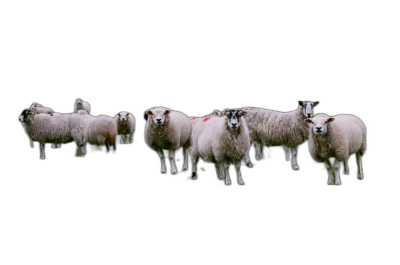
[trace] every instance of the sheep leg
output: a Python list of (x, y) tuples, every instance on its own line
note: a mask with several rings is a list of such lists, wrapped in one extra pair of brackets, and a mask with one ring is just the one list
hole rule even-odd
[(290, 148), (292, 153), (292, 169), (295, 170), (299, 170), (299, 167), (297, 163), (297, 146), (293, 148)]
[(40, 142), (40, 159), (44, 160), (45, 158), (45, 143)]
[(289, 148), (287, 146), (283, 145), (283, 148), (285, 152), (285, 157), (286, 161), (290, 161), (290, 159)]
[(252, 164), (250, 158), (249, 153), (250, 149), (249, 149), (244, 157), (244, 160), (246, 167), (250, 168), (253, 167), (253, 162)]
[(224, 163), (225, 170), (226, 176), (225, 181), (225, 185), (231, 185), (231, 181), (229, 173), (229, 163)]
[(219, 180), (223, 180), (224, 179), (221, 171), (221, 167), (220, 167), (219, 163), (215, 163), (215, 165), (217, 176)]
[(124, 136), (122, 133), (120, 136), (120, 144), (124, 144), (125, 140), (124, 141)]
[(133, 143), (133, 134), (129, 134), (129, 143)]
[(240, 169), (241, 165), (241, 161), (240, 160), (236, 160), (235, 162), (235, 166), (237, 177), (237, 181), (239, 185), (245, 185), (244, 181), (243, 181)]
[(169, 153), (169, 157), (171, 168), (171, 172), (172, 174), (176, 174), (178, 172), (176, 167), (175, 160), (175, 156), (174, 158), (175, 152), (175, 150), (170, 150)]
[(30, 138), (30, 147), (33, 148), (34, 148), (34, 144), (32, 140)]
[(335, 171), (335, 185), (341, 185), (340, 172), (340, 161), (336, 159), (335, 162), (335, 167), (334, 165)]
[(193, 152), (192, 155), (192, 177), (190, 177), (194, 180), (197, 179), (197, 166), (198, 160), (199, 160), (197, 156), (193, 155)]
[(188, 168), (188, 152), (187, 148), (183, 147), (183, 156), (184, 158), (182, 171), (186, 171)]
[(158, 149), (157, 152), (160, 158), (161, 164), (161, 173), (165, 174), (166, 173), (166, 169), (165, 160), (164, 154), (162, 149)]
[(255, 142), (254, 147), (255, 145), (256, 154), (255, 159), (257, 160), (261, 160), (263, 157), (263, 145), (258, 142)]
[(349, 175), (349, 170), (348, 161), (348, 157), (343, 161), (344, 165), (344, 174)]
[(364, 177), (362, 163), (362, 156), (359, 151), (358, 153), (357, 151), (356, 156), (358, 170), (357, 177), (360, 180), (362, 180)]
[(331, 164), (329, 160), (326, 160), (325, 162), (325, 166), (327, 170), (328, 174), (328, 185), (334, 185), (334, 178), (333, 176)]

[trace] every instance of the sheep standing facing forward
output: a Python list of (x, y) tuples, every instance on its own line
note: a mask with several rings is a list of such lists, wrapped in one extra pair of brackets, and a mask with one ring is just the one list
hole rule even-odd
[[(290, 112), (280, 112), (271, 110), (256, 108), (244, 108), (248, 113), (245, 118), (250, 134), (250, 143), (256, 142), (256, 153), (261, 155), (262, 151), (262, 146), (284, 146), (286, 154), (286, 159), (288, 160), (288, 148), (290, 148), (292, 155), (292, 168), (297, 171), (299, 168), (297, 161), (297, 147), (308, 139), (308, 127), (304, 123), (304, 119), (312, 117), (313, 109), (320, 102), (303, 101), (299, 101), (299, 105), (298, 109)], [(248, 151), (244, 159), (248, 167), (253, 167), (248, 153)]]
[[(67, 114), (52, 116), (45, 114), (36, 114), (32, 109), (24, 109), (19, 117), (19, 121), (25, 124), (26, 131), (29, 137), (34, 141), (38, 141), (40, 144), (40, 159), (45, 159), (45, 143), (59, 144), (64, 143), (68, 143), (74, 141), (78, 144), (78, 148), (82, 150), (82, 148), (86, 142), (85, 132), (86, 128), (86, 123), (79, 115), (73, 114)], [(84, 155), (86, 152), (82, 151)]]
[[(355, 153), (358, 167), (358, 179), (362, 180), (364, 177), (362, 165), (362, 157), (366, 150), (366, 128), (363, 122), (358, 117), (351, 115), (339, 115), (332, 117), (330, 117), (324, 114), (318, 114), (312, 119), (308, 119), (304, 120), (309, 124), (309, 150), (312, 157), (318, 162), (324, 162), (328, 173), (328, 185), (341, 185), (340, 172), (340, 162), (343, 161), (344, 165), (344, 174), (349, 174), (348, 159), (350, 155)], [(335, 178), (332, 173), (332, 167), (329, 158), (335, 157), (335, 163), (334, 167), (335, 173)]]
[(89, 115), (90, 113), (90, 109), (91, 111), (90, 105), (89, 103), (82, 100), (83, 99), (77, 98), (79, 99), (76, 99), (74, 106), (74, 113), (78, 113), (79, 110), (85, 110)]
[[(79, 110), (78, 115), (83, 118), (86, 123), (86, 140), (88, 144), (99, 146), (105, 145), (108, 153), (111, 145), (116, 151), (116, 146), (117, 126), (113, 118), (108, 116), (102, 115), (96, 117), (90, 115), (84, 110)], [(77, 156), (82, 156), (78, 148), (77, 150)], [(86, 154), (86, 143), (83, 148)]]
[(121, 138), (120, 143), (123, 144), (133, 143), (133, 136), (135, 129), (135, 118), (131, 113), (122, 111), (117, 114), (114, 118), (115, 121), (117, 125), (118, 131), (118, 135), (121, 135)]
[(197, 179), (197, 165), (199, 157), (203, 158), (205, 161), (214, 163), (217, 173), (218, 179), (222, 180), (223, 178), (219, 164), (223, 162), (226, 173), (225, 185), (230, 185), (231, 181), (229, 174), (229, 164), (235, 164), (238, 184), (243, 185), (245, 184), (242, 178), (240, 170), (241, 162), (250, 147), (249, 131), (243, 116), (247, 113), (240, 109), (228, 109), (223, 112), (223, 118), (216, 115), (208, 116), (201, 120), (197, 121), (193, 129), (192, 136), (191, 154), (192, 160), (192, 179)]
[(166, 173), (165, 157), (164, 156), (163, 149), (169, 150), (169, 157), (171, 168), (171, 173), (176, 175), (177, 171), (175, 161), (175, 151), (181, 147), (183, 147), (183, 157), (184, 155), (183, 171), (188, 170), (188, 155), (187, 151), (190, 146), (191, 125), (188, 116), (180, 112), (161, 107), (155, 107), (145, 111), (144, 116), (145, 120), (147, 120), (145, 130), (145, 141), (147, 145), (158, 153), (161, 161), (161, 173)]

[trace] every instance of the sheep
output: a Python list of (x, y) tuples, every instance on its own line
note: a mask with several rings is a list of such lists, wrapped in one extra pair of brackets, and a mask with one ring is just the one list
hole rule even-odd
[(191, 125), (188, 116), (183, 113), (162, 107), (155, 107), (145, 111), (144, 118), (146, 120), (145, 135), (145, 141), (147, 145), (158, 153), (161, 163), (161, 173), (166, 173), (165, 157), (164, 156), (163, 149), (169, 150), (169, 157), (171, 168), (171, 173), (174, 174), (178, 173), (175, 162), (175, 151), (181, 147), (183, 147), (183, 153), (184, 161), (182, 170), (184, 171), (188, 169), (188, 153), (187, 151), (190, 146)]
[[(85, 110), (79, 110), (78, 115), (83, 118), (86, 123), (86, 142), (92, 145), (100, 146), (105, 145), (108, 153), (109, 150), (112, 145), (115, 152), (116, 147), (117, 125), (112, 117), (108, 117), (110, 116), (101, 115), (97, 117), (89, 115)], [(78, 148), (76, 152), (77, 156), (82, 156)], [(86, 143), (83, 148), (86, 154)]]
[[(245, 117), (246, 122), (250, 132), (250, 141), (256, 143), (256, 157), (261, 158), (262, 152), (262, 146), (284, 146), (287, 161), (289, 157), (288, 151), (290, 147), (292, 155), (292, 166), (293, 170), (300, 170), (297, 161), (297, 146), (305, 142), (308, 138), (308, 128), (304, 123), (304, 119), (312, 117), (313, 113), (313, 108), (319, 104), (319, 102), (305, 101), (299, 101), (299, 105), (298, 109), (290, 112), (281, 112), (257, 108), (244, 108), (248, 113)], [(253, 166), (250, 159), (248, 151), (245, 157), (246, 164), (249, 168)]]
[(32, 109), (34, 107), (44, 107), (44, 106), (38, 103), (34, 102), (33, 102), (30, 107)]
[(240, 170), (241, 161), (247, 153), (250, 146), (250, 138), (248, 129), (244, 118), (246, 111), (239, 109), (226, 109), (223, 113), (223, 117), (216, 115), (210, 115), (197, 122), (193, 129), (192, 136), (191, 152), (192, 162), (192, 179), (197, 179), (197, 165), (199, 157), (203, 158), (207, 162), (211, 162), (215, 164), (218, 179), (222, 180), (223, 178), (219, 164), (223, 163), (226, 172), (225, 185), (230, 185), (231, 181), (229, 173), (229, 164), (235, 164), (238, 185), (244, 185)]
[[(365, 153), (366, 149), (366, 126), (358, 117), (347, 114), (338, 115), (331, 117), (324, 114), (317, 114), (314, 118), (305, 120), (309, 125), (309, 151), (314, 160), (318, 162), (324, 162), (328, 173), (328, 185), (341, 185), (340, 172), (340, 162), (343, 161), (344, 165), (344, 174), (349, 174), (348, 160), (349, 156), (355, 153), (357, 162), (358, 169), (357, 178), (361, 180), (365, 177), (364, 176), (362, 165), (362, 157)], [(333, 175), (333, 168), (328, 158), (335, 157), (335, 163), (334, 167), (335, 173), (335, 178)]]
[(35, 107), (31, 107), (31, 110), (35, 111), (36, 114), (48, 114), (53, 115), (54, 112), (53, 111), (51, 108), (44, 107), (40, 107), (34, 106)]
[(131, 113), (127, 112), (121, 111), (114, 118), (114, 119), (117, 125), (118, 130), (118, 134), (121, 135), (120, 143), (123, 144), (133, 143), (133, 136), (135, 129), (136, 121), (135, 123), (135, 118)]
[(74, 113), (78, 113), (79, 110), (85, 110), (89, 115), (90, 113), (90, 109), (91, 111), (90, 105), (89, 103), (82, 100), (83, 99), (77, 98), (79, 99), (76, 99), (74, 106)]
[[(68, 114), (52, 116), (44, 114), (36, 114), (32, 109), (24, 109), (19, 117), (19, 121), (25, 124), (26, 131), (29, 137), (34, 141), (38, 141), (40, 144), (40, 159), (45, 159), (45, 143), (55, 143), (53, 144), (67, 143), (75, 141), (80, 149), (83, 147), (86, 141), (85, 133), (86, 127), (85, 121), (78, 115), (74, 114)], [(82, 154), (86, 154), (84, 150)]]

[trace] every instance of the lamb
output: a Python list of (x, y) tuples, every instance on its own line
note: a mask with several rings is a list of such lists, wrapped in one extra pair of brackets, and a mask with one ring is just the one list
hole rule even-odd
[(214, 162), (218, 179), (222, 180), (223, 178), (219, 164), (223, 163), (225, 168), (226, 176), (225, 181), (225, 185), (231, 185), (231, 180), (229, 174), (229, 164), (235, 164), (237, 179), (239, 185), (244, 185), (240, 170), (241, 165), (241, 161), (247, 153), (250, 146), (250, 140), (249, 131), (247, 127), (246, 122), (243, 116), (246, 115), (246, 111), (239, 109), (226, 109), (223, 113), (223, 118), (216, 115), (211, 115), (197, 122), (193, 129), (192, 136), (191, 154), (192, 160), (192, 179), (197, 179), (197, 165), (199, 157), (208, 162)]
[[(286, 160), (289, 156), (288, 151), (289, 147), (292, 154), (292, 166), (293, 170), (300, 170), (297, 161), (297, 146), (305, 142), (308, 138), (308, 128), (304, 123), (304, 118), (311, 118), (313, 114), (313, 108), (319, 104), (319, 102), (305, 101), (299, 101), (299, 105), (298, 109), (290, 112), (281, 112), (270, 110), (255, 108), (244, 108), (248, 113), (245, 117), (250, 133), (250, 143), (256, 142), (256, 152), (260, 157), (262, 153), (262, 146), (284, 146), (286, 154)], [(248, 167), (253, 167), (248, 153), (248, 151), (244, 159)]]
[[(341, 185), (340, 172), (340, 162), (343, 161), (344, 165), (344, 174), (349, 174), (348, 160), (349, 156), (355, 153), (357, 162), (358, 170), (357, 178), (361, 180), (365, 177), (364, 176), (362, 165), (362, 157), (365, 153), (366, 149), (366, 126), (358, 117), (348, 114), (338, 115), (331, 117), (324, 114), (317, 114), (314, 118), (305, 120), (309, 125), (309, 151), (314, 160), (318, 162), (324, 162), (328, 173), (328, 185)], [(336, 158), (334, 167), (335, 173), (335, 178), (332, 174), (333, 169), (329, 160), (332, 157)]]
[(169, 150), (169, 157), (171, 168), (171, 173), (174, 174), (178, 173), (175, 162), (175, 151), (181, 147), (183, 147), (183, 151), (184, 161), (182, 170), (184, 171), (188, 169), (188, 153), (187, 151), (190, 146), (191, 125), (188, 116), (183, 113), (162, 107), (155, 107), (148, 110), (143, 114), (146, 121), (145, 134), (145, 141), (147, 145), (158, 153), (161, 163), (161, 173), (166, 173), (165, 157), (164, 156), (163, 149)]
[(44, 107), (42, 106), (43, 107), (34, 106), (32, 107), (31, 105), (31, 110), (35, 111), (36, 114), (48, 114), (53, 115), (54, 112), (53, 111), (51, 108)]
[(118, 131), (118, 135), (121, 135), (121, 138), (120, 143), (123, 144), (133, 143), (133, 135), (135, 130), (135, 126), (136, 122), (135, 123), (135, 118), (131, 113), (127, 112), (121, 111), (114, 118), (114, 119), (117, 125)]
[[(97, 117), (89, 115), (85, 110), (79, 110), (78, 115), (83, 118), (86, 123), (86, 128), (85, 135), (87, 143), (98, 146), (105, 145), (108, 153), (109, 150), (112, 145), (115, 151), (116, 147), (117, 125), (112, 117), (108, 117), (110, 116), (101, 115)], [(76, 156), (81, 156), (81, 154), (77, 148)], [(86, 154), (86, 143), (83, 148)]]
[(90, 113), (90, 109), (91, 111), (90, 105), (89, 103), (82, 100), (83, 99), (77, 98), (79, 99), (76, 99), (74, 106), (74, 113), (78, 113), (79, 110), (85, 110), (89, 115)]
[(25, 124), (26, 131), (29, 137), (34, 141), (38, 141), (40, 144), (40, 159), (45, 159), (45, 143), (54, 143), (52, 144), (68, 143), (74, 141), (77, 143), (79, 150), (83, 147), (86, 141), (85, 133), (86, 127), (85, 121), (78, 115), (74, 114), (68, 114), (52, 116), (44, 114), (36, 114), (32, 109), (24, 109), (19, 117), (19, 121)]

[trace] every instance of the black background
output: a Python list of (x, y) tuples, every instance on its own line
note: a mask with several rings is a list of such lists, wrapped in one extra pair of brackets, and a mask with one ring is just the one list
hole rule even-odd
[[(7, 89), (16, 95), (11, 110), (12, 150), (13, 158), (7, 161), (13, 168), (6, 178), (11, 184), (3, 187), (13, 191), (9, 201), (21, 199), (19, 206), (32, 212), (44, 205), (49, 212), (58, 212), (60, 218), (65, 211), (75, 214), (65, 218), (77, 223), (73, 216), (83, 216), (96, 210), (99, 218), (115, 218), (114, 222), (144, 221), (143, 217), (158, 212), (162, 225), (171, 217), (171, 213), (206, 212), (204, 223), (220, 223), (211, 216), (227, 209), (244, 216), (251, 211), (276, 218), (287, 211), (301, 217), (304, 207), (313, 205), (316, 212), (347, 206), (348, 215), (363, 207), (368, 208), (383, 197), (396, 195), (389, 190), (394, 176), (381, 172), (385, 164), (377, 161), (385, 158), (376, 117), (383, 108), (376, 108), (386, 97), (388, 86), (385, 82), (393, 72), (383, 61), (391, 55), (386, 48), (391, 44), (390, 36), (375, 24), (374, 16), (367, 20), (335, 19), (318, 23), (304, 17), (300, 20), (275, 19), (254, 16), (251, 20), (242, 21), (239, 16), (234, 19), (213, 21), (203, 18), (191, 23), (170, 16), (168, 20), (156, 20), (154, 16), (139, 18), (133, 15), (109, 16), (91, 13), (91, 17), (83, 15), (57, 17), (57, 14), (13, 20), (8, 54), (13, 58), (7, 65), (10, 81)], [(257, 107), (287, 112), (297, 109), (297, 100), (320, 100), (321, 104), (314, 111), (330, 115), (353, 114), (363, 120), (367, 128), (367, 150), (363, 160), (364, 180), (357, 180), (354, 155), (349, 159), (350, 175), (344, 176), (341, 169), (341, 186), (327, 186), (328, 176), (323, 165), (315, 163), (309, 154), (307, 144), (300, 145), (298, 160), (300, 171), (293, 171), (281, 148), (265, 149), (265, 160), (255, 162), (252, 148), (250, 154), (255, 168), (241, 167), (241, 173), (246, 186), (238, 186), (234, 169), (230, 171), (232, 185), (227, 187), (217, 179), (213, 165), (202, 162), (198, 165), (198, 181), (189, 180), (190, 172), (182, 172), (182, 153), (176, 152), (178, 175), (160, 174), (161, 166), (158, 155), (147, 147), (144, 141), (144, 127), (143, 112), (152, 107), (161, 106), (180, 111), (191, 117), (207, 115), (215, 109)], [(115, 155), (89, 151), (86, 158), (74, 158), (75, 146), (71, 144), (55, 150), (46, 145), (46, 160), (40, 160), (38, 146), (32, 149), (18, 118), (20, 111), (35, 101), (61, 113), (73, 112), (74, 100), (79, 97), (91, 105), (91, 114), (115, 116), (119, 111), (129, 111), (136, 118), (136, 130), (133, 145), (118, 145)], [(194, 220), (184, 217), (176, 222), (188, 224)]]

